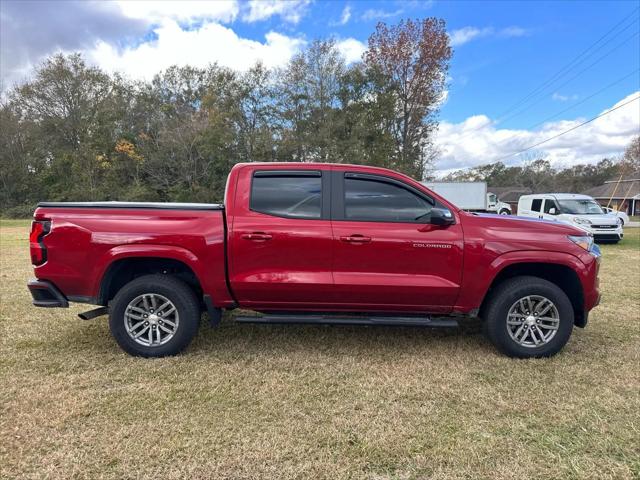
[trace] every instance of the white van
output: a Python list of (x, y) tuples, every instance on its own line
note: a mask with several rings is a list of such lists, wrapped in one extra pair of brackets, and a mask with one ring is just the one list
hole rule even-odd
[(618, 217), (606, 214), (593, 198), (585, 195), (560, 193), (542, 194), (524, 195), (519, 198), (517, 216), (538, 218), (547, 220), (564, 222), (580, 228), (592, 234), (596, 241), (618, 243), (623, 237), (622, 222)]

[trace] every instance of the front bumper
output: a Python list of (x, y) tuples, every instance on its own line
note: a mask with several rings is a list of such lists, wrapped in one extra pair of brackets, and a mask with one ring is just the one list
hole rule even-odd
[(621, 226), (606, 225), (594, 225), (587, 229), (593, 236), (595, 241), (600, 241), (604, 242), (611, 241), (620, 241), (623, 237), (623, 230)]
[(27, 285), (33, 298), (32, 305), (39, 307), (52, 308), (56, 307), (67, 308), (69, 305), (68, 299), (64, 295), (53, 283), (45, 280), (34, 279), (29, 281)]
[(622, 239), (623, 237), (623, 233), (599, 232), (594, 231), (593, 234), (595, 242), (596, 241), (604, 242), (613, 241), (618, 241)]

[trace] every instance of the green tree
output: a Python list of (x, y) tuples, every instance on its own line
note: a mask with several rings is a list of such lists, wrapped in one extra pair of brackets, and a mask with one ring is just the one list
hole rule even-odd
[(15, 109), (25, 118), (29, 120), (40, 145), (34, 147), (42, 157), (49, 171), (46, 176), (51, 183), (51, 193), (54, 198), (96, 199), (102, 197), (100, 185), (101, 173), (101, 155), (111, 147), (110, 143), (114, 117), (111, 103), (114, 83), (110, 77), (96, 68), (87, 66), (79, 54), (69, 56), (57, 55), (46, 61), (37, 72), (33, 80), (19, 87), (10, 97)]

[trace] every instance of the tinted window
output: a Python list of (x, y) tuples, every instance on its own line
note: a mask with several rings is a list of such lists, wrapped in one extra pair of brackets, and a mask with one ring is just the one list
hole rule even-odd
[(532, 202), (531, 210), (534, 211), (540, 212), (542, 203), (542, 200), (540, 199), (534, 199)]
[(556, 213), (558, 213), (558, 208), (553, 200), (546, 200), (545, 202), (544, 209), (544, 213), (550, 213), (550, 209), (553, 208), (557, 209), (556, 210)]
[(432, 209), (432, 205), (422, 198), (402, 187), (379, 181), (347, 178), (345, 182), (345, 219), (352, 220), (379, 221), (412, 222), (419, 220), (424, 221)]
[(321, 217), (321, 177), (284, 176), (257, 176), (253, 177), (250, 205), (251, 210), (268, 214), (285, 217), (313, 219)]

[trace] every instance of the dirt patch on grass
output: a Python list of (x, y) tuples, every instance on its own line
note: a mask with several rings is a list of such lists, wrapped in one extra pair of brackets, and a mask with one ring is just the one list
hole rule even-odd
[(406, 479), (638, 478), (640, 474), (640, 251), (637, 247), (640, 229), (627, 229), (624, 244), (604, 246), (601, 279), (603, 302), (592, 314), (587, 329), (576, 329), (566, 349), (553, 359), (514, 361), (497, 354), (480, 333), (418, 329), (239, 325), (226, 320), (216, 331), (203, 324), (196, 340), (184, 356), (154, 360), (134, 359), (121, 352), (110, 337), (105, 318), (86, 323), (73, 317), (84, 307), (48, 310), (32, 308), (25, 284), (30, 275), (27, 223), (1, 224), (0, 349), (0, 476), (4, 478), (321, 478)]

